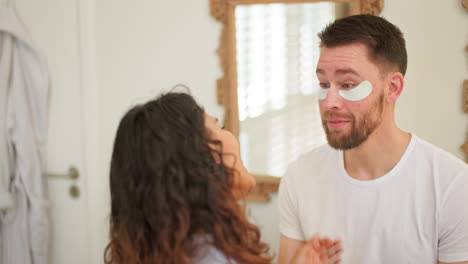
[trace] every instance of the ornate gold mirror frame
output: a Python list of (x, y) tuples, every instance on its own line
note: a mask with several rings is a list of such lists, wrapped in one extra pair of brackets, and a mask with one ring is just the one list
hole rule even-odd
[[(221, 34), (220, 44), (217, 53), (220, 59), (221, 65), (224, 75), (217, 80), (217, 102), (225, 107), (224, 126), (237, 137), (239, 136), (239, 130), (240, 126), (238, 108), (237, 85), (236, 53), (235, 24), (235, 9), (237, 5), (261, 4), (276, 3), (302, 3), (323, 2), (323, 0), (210, 0), (211, 15), (216, 19), (221, 22), (223, 26)], [(269, 200), (269, 194), (278, 190), (280, 178), (266, 175), (254, 175), (258, 184), (248, 198), (249, 201), (265, 202)], [(383, 8), (384, 0), (330, 0), (327, 2), (333, 2), (350, 3), (351, 10), (351, 14), (379, 14)]]

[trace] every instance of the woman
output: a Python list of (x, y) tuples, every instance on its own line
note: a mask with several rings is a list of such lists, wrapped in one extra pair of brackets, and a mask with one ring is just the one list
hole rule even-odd
[[(268, 254), (268, 246), (260, 240), (260, 230), (247, 219), (244, 205), (238, 202), (254, 187), (255, 181), (245, 168), (240, 158), (238, 141), (229, 131), (222, 129), (216, 118), (206, 114), (190, 95), (183, 93), (167, 93), (156, 99), (135, 107), (128, 111), (121, 121), (116, 135), (112, 157), (110, 176), (111, 202), (111, 215), (110, 242), (106, 249), (105, 263), (112, 264), (132, 263), (137, 264), (162, 263), (166, 264), (203, 263), (270, 263), (272, 259)], [(310, 263), (314, 258), (325, 260), (329, 258), (327, 250), (337, 243), (316, 237), (299, 250), (295, 262)]]

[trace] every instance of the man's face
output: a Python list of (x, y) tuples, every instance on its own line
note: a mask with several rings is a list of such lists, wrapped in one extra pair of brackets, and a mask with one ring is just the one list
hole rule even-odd
[[(333, 48), (322, 48), (317, 67), (317, 76), (322, 88), (329, 89), (325, 99), (319, 101), (319, 105), (322, 119), (322, 123), (330, 145), (337, 149), (347, 150), (358, 146), (364, 142), (374, 131), (381, 123), (384, 110), (384, 81), (377, 65), (369, 60), (366, 45), (359, 43), (350, 44)], [(357, 101), (349, 101), (340, 96), (339, 91), (353, 89), (362, 82), (367, 80), (372, 84), (373, 88), (371, 93), (364, 99)]]

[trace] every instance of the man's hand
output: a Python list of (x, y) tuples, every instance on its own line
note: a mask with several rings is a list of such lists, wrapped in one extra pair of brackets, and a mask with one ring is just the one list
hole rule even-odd
[(320, 238), (319, 234), (315, 234), (312, 238), (296, 251), (296, 253), (290, 263), (291, 264), (336, 264), (341, 263), (341, 253), (343, 250), (340, 239), (333, 241), (329, 238)]

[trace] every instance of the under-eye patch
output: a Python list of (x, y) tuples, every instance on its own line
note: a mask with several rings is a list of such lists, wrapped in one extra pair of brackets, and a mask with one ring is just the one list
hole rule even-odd
[(326, 99), (329, 89), (325, 89), (320, 87), (318, 92), (318, 96), (319, 100), (323, 100)]
[(350, 101), (359, 101), (364, 99), (368, 96), (369, 96), (372, 91), (372, 84), (368, 81), (363, 81), (357, 86), (349, 90), (340, 90), (339, 93), (343, 99)]
[[(339, 93), (342, 98), (349, 101), (359, 101), (364, 99), (368, 96), (369, 96), (372, 91), (372, 84), (368, 81), (363, 81), (357, 86), (351, 89), (347, 90), (339, 90)], [(320, 88), (318, 94), (319, 100), (323, 100), (326, 98), (329, 89), (326, 89)]]

